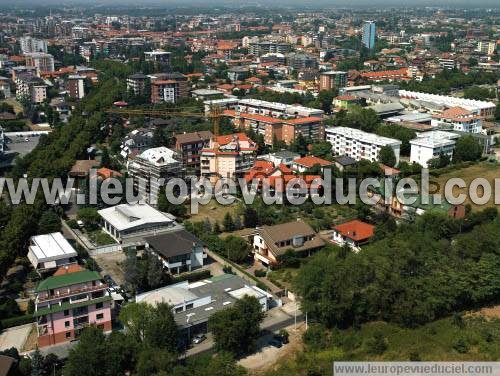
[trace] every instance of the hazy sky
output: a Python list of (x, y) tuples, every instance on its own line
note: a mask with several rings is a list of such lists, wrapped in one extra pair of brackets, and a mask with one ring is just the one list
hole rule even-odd
[(253, 5), (270, 6), (306, 6), (310, 7), (327, 6), (355, 7), (362, 6), (374, 7), (387, 5), (394, 6), (406, 6), (413, 7), (424, 6), (447, 7), (489, 7), (500, 8), (500, 0), (61, 0), (0, 0), (0, 5), (28, 6), (34, 4), (38, 6), (45, 5), (51, 6), (58, 5), (71, 5), (75, 4), (84, 5), (134, 5), (162, 5), (166, 7), (170, 5), (178, 5), (197, 4), (209, 6), (223, 5), (224, 6), (237, 7)]

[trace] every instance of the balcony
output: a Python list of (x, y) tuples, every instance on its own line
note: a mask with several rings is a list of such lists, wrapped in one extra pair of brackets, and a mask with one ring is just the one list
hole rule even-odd
[(56, 294), (49, 294), (51, 295), (45, 297), (39, 295), (38, 297), (38, 301), (41, 302), (59, 298), (68, 297), (76, 294), (83, 293), (92, 292), (100, 290), (104, 290), (108, 288), (107, 284), (102, 284), (95, 286), (91, 286), (78, 289), (72, 289), (68, 292), (59, 292)]

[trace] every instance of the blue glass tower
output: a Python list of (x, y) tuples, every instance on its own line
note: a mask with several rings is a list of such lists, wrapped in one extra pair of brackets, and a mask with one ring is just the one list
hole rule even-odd
[(363, 29), (362, 42), (365, 47), (369, 49), (373, 49), (375, 47), (376, 31), (376, 25), (374, 21), (366, 21), (364, 24)]

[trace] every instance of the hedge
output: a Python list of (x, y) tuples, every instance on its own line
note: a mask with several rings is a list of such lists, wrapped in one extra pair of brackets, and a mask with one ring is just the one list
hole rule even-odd
[(26, 324), (34, 322), (34, 318), (32, 314), (28, 314), (26, 315), (13, 317), (1, 320), (0, 324), (2, 329), (4, 329), (12, 327)]
[(211, 277), (211, 273), (210, 270), (202, 270), (202, 271), (187, 273), (187, 274), (172, 278), (172, 282), (171, 284), (182, 282), (187, 280), (189, 282), (193, 282), (209, 278)]

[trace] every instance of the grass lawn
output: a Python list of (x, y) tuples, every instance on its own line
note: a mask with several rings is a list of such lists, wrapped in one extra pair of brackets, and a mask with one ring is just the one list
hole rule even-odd
[[(467, 198), (464, 204), (471, 204), (473, 211), (479, 211), (487, 207), (491, 207), (495, 206), (494, 201), (494, 195), (495, 191), (494, 183), (494, 179), (500, 177), (500, 165), (486, 162), (482, 162), (469, 167), (449, 172), (439, 176), (440, 177), (430, 177), (431, 184), (435, 181), (439, 185), (438, 188), (439, 192), (444, 195), (444, 189), (447, 181), (452, 178), (460, 178), (464, 180), (467, 185), (467, 188), (462, 188), (454, 187), (453, 194), (456, 196), (460, 194), (466, 194)], [(484, 178), (490, 183), (492, 190), (492, 194), (490, 200), (484, 205), (477, 205), (471, 202), (468, 192), (468, 188), (470, 184), (475, 178)], [(480, 190), (477, 195), (482, 194)], [(434, 188), (431, 186), (431, 190)]]
[(106, 245), (115, 244), (116, 242), (111, 236), (99, 229), (91, 231), (89, 231), (86, 233), (88, 237), (95, 245), (100, 246)]
[(23, 112), (23, 108), (21, 104), (14, 98), (7, 98), (7, 99), (0, 101), (3, 102), (4, 102), (14, 107), (14, 110), (16, 114), (21, 112), (21, 113)]
[[(227, 206), (219, 204), (214, 198), (206, 205), (198, 205), (198, 214), (193, 214), (189, 219), (190, 222), (204, 221), (208, 218), (213, 224), (217, 221), (221, 224), (226, 213), (229, 213), (234, 216), (237, 208), (237, 202)], [(188, 211), (190, 211), (190, 207), (188, 205)]]
[[(360, 329), (336, 330), (324, 332), (320, 331), (324, 337), (322, 341), (317, 341), (316, 349), (306, 345), (306, 350), (281, 361), (274, 370), (266, 373), (267, 376), (304, 375), (331, 375), (332, 369), (332, 362), (337, 360), (352, 361), (406, 361), (411, 360), (434, 361), (497, 361), (500, 357), (500, 320), (496, 318), (486, 318), (481, 316), (463, 318), (462, 325), (451, 318), (442, 319), (414, 329), (403, 328), (383, 322), (374, 322), (362, 325)], [(375, 333), (381, 333), (385, 344), (381, 349), (373, 346)], [(322, 346), (319, 342), (327, 344)]]

